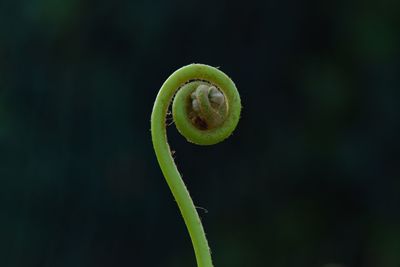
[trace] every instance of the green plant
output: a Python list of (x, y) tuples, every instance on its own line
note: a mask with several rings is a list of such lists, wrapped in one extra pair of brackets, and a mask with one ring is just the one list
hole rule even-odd
[(151, 118), (151, 129), (153, 145), (159, 164), (172, 193), (178, 205), (190, 235), (199, 267), (213, 267), (208, 244), (201, 221), (192, 200), (175, 164), (167, 141), (166, 130), (166, 118), (170, 104), (174, 98), (172, 109), (174, 121), (180, 133), (190, 142), (201, 145), (211, 145), (220, 142), (229, 136), (236, 127), (239, 120), (241, 108), (240, 97), (233, 81), (225, 74), (219, 70), (210, 66), (201, 64), (191, 64), (177, 70), (165, 81), (160, 90), (155, 101)]

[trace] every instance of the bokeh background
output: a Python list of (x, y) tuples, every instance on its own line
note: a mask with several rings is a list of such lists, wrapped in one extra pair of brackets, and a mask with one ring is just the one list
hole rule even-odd
[(171, 146), (176, 152), (176, 160), (197, 206), (207, 210), (199, 209), (208, 236), (216, 266), (289, 267), (400, 267), (400, 163), (399, 159), (400, 71), (400, 2), (391, 0), (311, 1), (280, 0), (250, 1), (125, 0), (117, 1), (70, 0), (1, 0), (0, 8), (0, 267), (79, 267), (138, 266), (163, 267), (196, 266), (188, 235), (175, 203), (162, 176), (152, 149), (149, 120), (153, 102), (161, 84), (176, 68), (195, 62), (218, 66), (233, 78), (240, 91), (244, 108), (239, 126), (232, 137), (217, 146), (201, 147), (187, 143), (171, 125), (168, 130)]

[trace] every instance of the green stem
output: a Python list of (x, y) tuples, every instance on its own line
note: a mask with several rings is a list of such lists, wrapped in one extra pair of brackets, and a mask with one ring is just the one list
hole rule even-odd
[[(206, 65), (198, 64), (191, 64), (175, 71), (164, 83), (159, 92), (155, 101), (151, 117), (151, 130), (154, 149), (160, 166), (169, 187), (177, 203), (190, 235), (195, 253), (198, 267), (213, 267), (210, 251), (201, 221), (192, 200), (172, 157), (167, 139), (165, 121), (169, 106), (175, 96), (173, 107), (173, 115), (175, 123), (181, 134), (185, 136), (188, 141), (202, 145), (210, 145), (220, 142), (229, 136), (235, 128), (239, 120), (241, 108), (240, 97), (234, 84), (230, 78), (222, 72), (215, 68)], [(204, 121), (204, 117), (198, 109), (191, 106), (196, 96), (196, 89), (205, 85), (218, 88), (220, 92), (215, 93), (215, 88), (212, 89), (212, 93), (217, 96), (218, 103), (223, 103), (221, 109), (214, 112), (217, 114), (223, 113), (223, 122), (214, 128), (208, 121)], [(207, 105), (211, 106), (209, 99), (204, 103), (200, 103), (200, 107)], [(200, 96), (196, 101), (202, 101)], [(221, 96), (225, 98), (221, 101)], [(213, 104), (214, 109), (217, 104)]]

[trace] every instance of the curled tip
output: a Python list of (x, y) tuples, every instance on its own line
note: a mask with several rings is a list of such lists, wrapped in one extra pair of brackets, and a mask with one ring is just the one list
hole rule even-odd
[(184, 85), (180, 87), (175, 96), (172, 108), (175, 124), (181, 134), (189, 141), (201, 145), (211, 145), (220, 142), (229, 136), (236, 127), (239, 120), (241, 109), (240, 97), (235, 85), (231, 79), (221, 71), (215, 68), (206, 65), (194, 64), (182, 68), (174, 73), (171, 77), (180, 74), (188, 79), (183, 81)]

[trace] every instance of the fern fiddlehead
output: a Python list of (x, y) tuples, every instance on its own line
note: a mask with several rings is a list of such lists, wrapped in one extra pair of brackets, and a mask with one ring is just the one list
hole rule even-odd
[(208, 243), (199, 216), (187, 189), (174, 162), (167, 139), (165, 121), (169, 106), (173, 99), (172, 111), (174, 121), (180, 133), (190, 142), (201, 145), (211, 145), (222, 141), (230, 135), (236, 127), (240, 117), (241, 105), (240, 97), (233, 81), (221, 71), (208, 65), (198, 64), (190, 64), (175, 71), (163, 84), (156, 98), (151, 117), (151, 130), (153, 146), (160, 166), (169, 187), (177, 203), (190, 235), (195, 254), (198, 267), (213, 267)]

